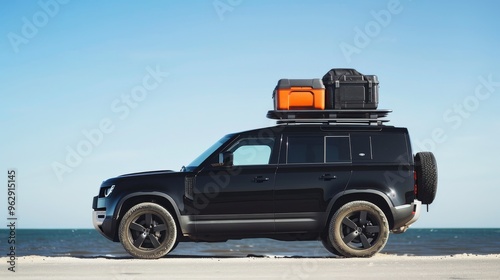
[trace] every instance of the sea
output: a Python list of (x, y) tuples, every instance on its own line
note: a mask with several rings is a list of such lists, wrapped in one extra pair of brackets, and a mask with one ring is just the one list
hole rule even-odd
[[(402, 234), (390, 234), (388, 242), (382, 252), (386, 254), (416, 256), (434, 256), (464, 254), (484, 255), (489, 254), (500, 254), (500, 229), (440, 229), (410, 229)], [(15, 253), (17, 257), (33, 255), (56, 257), (63, 256), (82, 258), (130, 258), (127, 252), (122, 248), (121, 244), (110, 241), (102, 236), (95, 229), (17, 229), (15, 233)], [(246, 257), (250, 256), (275, 257), (332, 257), (333, 255), (326, 250), (319, 241), (278, 241), (270, 239), (241, 239), (219, 243), (191, 242), (180, 243), (167, 257)], [(10, 231), (4, 229), (0, 231), (0, 254), (5, 257), (12, 252), (10, 248), (13, 244), (9, 244)]]

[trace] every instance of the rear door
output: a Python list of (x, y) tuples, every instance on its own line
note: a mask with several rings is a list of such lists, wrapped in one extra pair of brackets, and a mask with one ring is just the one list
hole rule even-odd
[(320, 230), (324, 224), (325, 213), (332, 197), (344, 190), (349, 180), (351, 173), (351, 157), (349, 133), (340, 133), (326, 132), (321, 134), (285, 134), (283, 138), (286, 143), (281, 150), (280, 163), (276, 176), (275, 191), (275, 220), (277, 232), (295, 232)]

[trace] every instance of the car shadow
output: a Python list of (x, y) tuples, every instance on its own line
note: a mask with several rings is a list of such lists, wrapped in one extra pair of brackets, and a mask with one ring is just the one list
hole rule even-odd
[[(305, 256), (293, 255), (289, 256), (283, 255), (269, 255), (249, 254), (245, 256), (231, 255), (232, 256), (224, 255), (216, 255), (218, 254), (210, 255), (191, 255), (169, 254), (159, 259), (234, 259), (255, 258), (259, 258), (266, 259), (264, 258), (275, 259), (343, 259), (346, 257), (337, 256), (333, 255), (329, 256), (328, 255), (320, 256)], [(121, 260), (125, 260), (136, 259), (131, 256), (115, 256), (99, 255), (94, 256), (69, 256), (73, 258), (84, 259), (100, 259)]]

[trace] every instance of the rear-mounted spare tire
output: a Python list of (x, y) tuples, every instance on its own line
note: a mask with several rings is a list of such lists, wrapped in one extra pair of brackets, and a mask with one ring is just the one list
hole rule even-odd
[(436, 160), (432, 152), (420, 152), (415, 155), (415, 170), (417, 174), (417, 199), (421, 201), (424, 204), (431, 204), (434, 200), (436, 195), (437, 189), (437, 182), (438, 178), (437, 171), (437, 165)]

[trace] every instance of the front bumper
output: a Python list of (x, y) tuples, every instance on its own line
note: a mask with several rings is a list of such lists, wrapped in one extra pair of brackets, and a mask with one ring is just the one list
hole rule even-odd
[(112, 222), (113, 220), (112, 216), (108, 218), (106, 208), (104, 208), (104, 198), (100, 198), (96, 195), (93, 199), (93, 206), (92, 206), (94, 210), (92, 214), (92, 219), (94, 228), (105, 237), (110, 240), (114, 240), (111, 229)]
[(102, 226), (106, 216), (106, 211), (93, 211), (93, 222), (94, 228), (104, 236), (109, 239), (111, 239), (111, 238), (104, 234), (103, 229), (102, 231)]
[(422, 205), (421, 201), (415, 199), (411, 204), (407, 204), (395, 207), (393, 212), (394, 220), (394, 225), (392, 231), (394, 233), (402, 233), (406, 231), (409, 227), (419, 219), (421, 213)]

